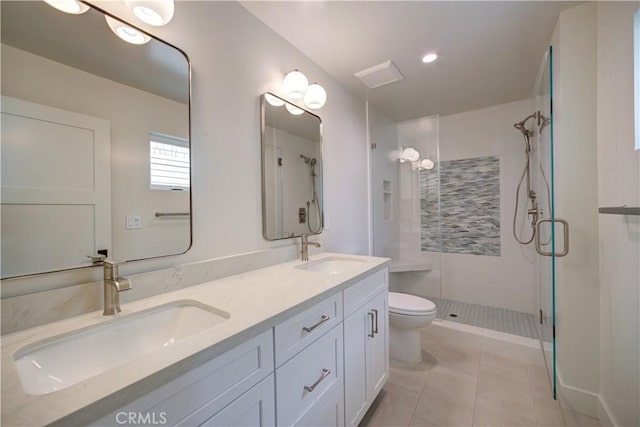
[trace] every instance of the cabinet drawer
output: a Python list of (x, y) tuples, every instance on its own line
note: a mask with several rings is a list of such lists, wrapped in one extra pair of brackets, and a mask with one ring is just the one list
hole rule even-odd
[(388, 269), (385, 268), (365, 278), (344, 290), (343, 294), (344, 300), (344, 317), (347, 318), (362, 306), (378, 294), (383, 291), (388, 289)]
[[(271, 374), (266, 378), (202, 424), (199, 424), (203, 427), (212, 427), (216, 426), (225, 427), (242, 427), (246, 426), (259, 427), (269, 427), (275, 425), (274, 374)], [(186, 419), (184, 425), (197, 425)]]
[(342, 301), (341, 294), (339, 293), (283, 322), (275, 327), (275, 356), (276, 366), (279, 367), (321, 336), (327, 331), (334, 327), (342, 321)]
[(343, 390), (339, 390), (338, 392), (330, 395), (328, 395), (316, 404), (319, 408), (313, 411), (309, 411), (305, 416), (298, 421), (297, 426), (324, 427), (341, 427), (345, 425), (343, 397)]
[(292, 359), (276, 370), (276, 409), (277, 425), (282, 426), (289, 426), (298, 424), (308, 414), (315, 412), (318, 408), (317, 404), (322, 404), (325, 397), (341, 393), (343, 382), (343, 332), (342, 327), (338, 326), (325, 334)]
[(187, 425), (199, 425), (274, 371), (272, 330), (270, 330), (228, 351), (164, 385), (107, 416), (97, 421), (94, 425), (116, 425), (125, 417), (121, 414), (133, 413), (151, 416), (165, 420), (164, 425), (180, 425), (185, 418), (189, 416)]

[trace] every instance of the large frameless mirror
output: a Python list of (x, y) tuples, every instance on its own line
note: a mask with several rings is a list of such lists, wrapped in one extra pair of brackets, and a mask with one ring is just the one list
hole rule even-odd
[(101, 10), (91, 7), (84, 13), (76, 15), (61, 12), (40, 1), (1, 1), (2, 138), (1, 147), (2, 192), (1, 231), (2, 256), (0, 273), (3, 278), (92, 266), (100, 253), (119, 262), (184, 253), (191, 245), (190, 151), (190, 67), (188, 59), (182, 51), (158, 39), (139, 32), (139, 44), (127, 43), (116, 35), (115, 21)]
[(296, 237), (306, 234), (320, 234), (323, 228), (322, 153), (322, 127), (320, 117), (298, 107), (271, 93), (266, 93), (261, 97), (262, 153), (263, 226), (263, 237), (268, 240), (275, 240)]

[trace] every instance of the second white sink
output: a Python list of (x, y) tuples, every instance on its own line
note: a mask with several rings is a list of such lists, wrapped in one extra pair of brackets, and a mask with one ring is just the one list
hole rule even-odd
[(168, 347), (186, 337), (224, 322), (230, 317), (229, 313), (191, 300), (181, 300), (112, 320), (93, 326), (39, 342), (17, 351), (14, 357), (21, 383), (26, 393), (36, 395), (51, 393), (112, 369), (145, 355)]
[(361, 266), (365, 261), (359, 259), (347, 257), (337, 257), (328, 257), (302, 264), (295, 267), (296, 268), (311, 271), (319, 272), (331, 275), (336, 275), (348, 272), (355, 267)]

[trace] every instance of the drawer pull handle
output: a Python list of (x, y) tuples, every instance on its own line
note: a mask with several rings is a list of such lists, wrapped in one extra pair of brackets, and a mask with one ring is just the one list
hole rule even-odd
[(375, 326), (373, 330), (373, 333), (374, 335), (379, 333), (378, 328), (378, 310), (376, 309), (372, 309), (375, 315)]
[(375, 336), (375, 331), (376, 329), (374, 325), (375, 320), (374, 319), (374, 315), (372, 312), (368, 312), (367, 315), (370, 316), (371, 320), (371, 332), (366, 334), (372, 338)]
[(304, 390), (308, 391), (309, 392), (313, 392), (314, 390), (319, 384), (322, 381), (328, 376), (332, 373), (329, 369), (323, 369), (320, 377), (315, 383), (310, 386), (304, 386)]
[(314, 325), (310, 327), (302, 327), (303, 331), (308, 333), (313, 331), (315, 329), (321, 325), (325, 322), (331, 319), (328, 317), (330, 316), (322, 315), (321, 319), (319, 322)]

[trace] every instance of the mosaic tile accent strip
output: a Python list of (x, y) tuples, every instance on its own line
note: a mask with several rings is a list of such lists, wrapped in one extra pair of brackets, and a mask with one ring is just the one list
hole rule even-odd
[[(435, 298), (429, 298), (436, 304), (437, 310), (437, 318), (440, 319), (461, 323), (511, 334), (535, 339), (539, 339), (538, 330), (535, 317), (533, 314), (486, 306), (445, 299)], [(455, 318), (451, 314), (457, 315)]]
[[(474, 158), (439, 162), (439, 175), (437, 168), (420, 172), (421, 224), (422, 229), (421, 246), (422, 251), (429, 251), (494, 256), (500, 256), (500, 214), (499, 159), (496, 155)], [(438, 190), (440, 203), (438, 204)]]

